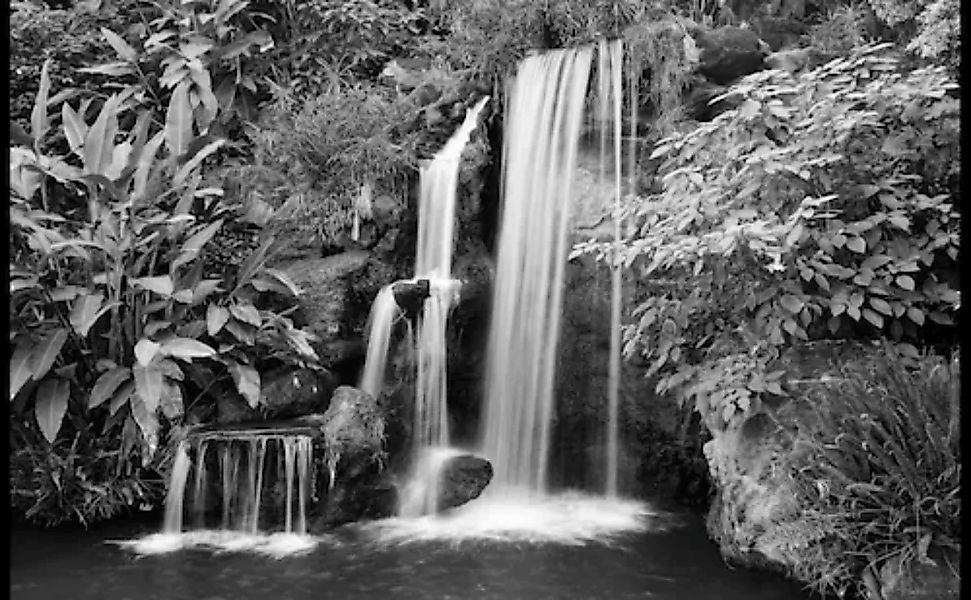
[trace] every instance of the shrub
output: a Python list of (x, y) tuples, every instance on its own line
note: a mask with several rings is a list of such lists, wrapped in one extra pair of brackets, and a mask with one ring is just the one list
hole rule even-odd
[(861, 573), (907, 571), (911, 566), (960, 553), (961, 518), (960, 401), (958, 356), (948, 360), (933, 356), (923, 357), (915, 370), (888, 348), (884, 356), (843, 369), (835, 382), (813, 387), (801, 401), (810, 405), (816, 418), (793, 433), (793, 460), (790, 464), (804, 519), (825, 523), (828, 536), (822, 543), (827, 550), (814, 561), (805, 561), (802, 577), (821, 593), (834, 592), (841, 594), (856, 584), (863, 587)]
[(628, 208), (633, 232), (614, 257), (611, 244), (580, 244), (576, 251), (597, 251), (604, 260), (616, 260), (638, 272), (643, 299), (634, 311), (636, 323), (626, 328), (626, 355), (642, 354), (649, 363), (649, 374), (660, 374), (659, 391), (671, 390), (697, 407), (713, 430), (736, 426), (759, 410), (763, 395), (784, 393), (782, 372), (771, 370), (780, 348), (796, 340), (889, 337), (914, 357), (920, 344), (954, 344), (954, 316), (960, 303), (957, 279), (959, 172), (956, 86), (941, 67), (898, 73), (896, 60), (878, 48), (867, 48), (796, 77), (773, 70), (749, 76), (732, 89), (739, 106), (689, 131), (660, 140), (651, 157), (663, 160), (658, 175), (660, 193), (633, 199)]

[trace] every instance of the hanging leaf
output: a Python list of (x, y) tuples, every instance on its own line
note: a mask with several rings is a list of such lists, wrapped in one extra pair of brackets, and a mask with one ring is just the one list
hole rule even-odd
[(258, 310), (252, 304), (233, 304), (228, 308), (233, 316), (243, 322), (258, 327), (262, 324), (262, 320)]
[(132, 368), (132, 372), (134, 376), (136, 394), (142, 401), (149, 410), (153, 412), (158, 406), (162, 392), (163, 376), (162, 370), (156, 365), (145, 366), (137, 365)]
[(158, 294), (164, 297), (170, 297), (174, 290), (174, 285), (171, 277), (167, 275), (162, 276), (148, 277), (138, 278), (131, 280), (131, 284), (135, 287), (149, 290)]
[(177, 170), (173, 178), (173, 185), (178, 186), (182, 184), (193, 170), (201, 164), (203, 160), (213, 153), (225, 143), (225, 139), (219, 139), (210, 143), (197, 152), (183, 165)]
[(171, 271), (174, 273), (177, 268), (182, 265), (190, 262), (199, 256), (201, 249), (208, 243), (223, 224), (223, 219), (219, 219), (191, 236), (183, 245), (179, 256), (172, 262)]
[(39, 343), (33, 350), (31, 358), (31, 364), (34, 379), (40, 381), (47, 373), (54, 363), (68, 337), (68, 329), (58, 329)]
[(127, 367), (116, 367), (102, 374), (96, 382), (92, 389), (89, 399), (88, 405), (89, 409), (97, 407), (112, 397), (113, 394), (117, 391), (119, 386), (131, 377), (131, 370)]
[(183, 81), (177, 85), (171, 96), (166, 115), (165, 134), (165, 140), (171, 155), (177, 158), (186, 153), (192, 138), (192, 108), (188, 96), (189, 82)]
[(250, 366), (237, 363), (230, 363), (229, 369), (239, 392), (246, 400), (251, 408), (256, 408), (259, 403), (261, 386), (259, 373), (255, 369)]
[(59, 378), (48, 378), (41, 383), (37, 390), (35, 405), (35, 416), (42, 433), (49, 443), (53, 443), (60, 428), (67, 410), (69, 395), (69, 382)]
[(211, 304), (207, 308), (207, 314), (206, 318), (207, 326), (207, 332), (210, 336), (214, 336), (219, 332), (229, 319), (229, 312), (226, 308)]
[(148, 447), (148, 454), (143, 456), (143, 465), (147, 463), (154, 454), (158, 444), (158, 429), (159, 427), (158, 418), (154, 408), (149, 408), (141, 398), (134, 398), (132, 402), (132, 415), (139, 428)]
[(10, 401), (13, 401), (15, 397), (20, 390), (32, 377), (31, 355), (31, 348), (25, 345), (19, 345), (16, 348), (10, 361)]
[(115, 415), (120, 408), (134, 396), (135, 392), (135, 385), (134, 381), (130, 380), (122, 384), (112, 396), (109, 406), (110, 415)]
[(210, 357), (216, 354), (215, 350), (209, 346), (201, 342), (192, 339), (180, 337), (173, 337), (162, 342), (160, 349), (162, 354), (173, 357), (183, 359), (201, 358)]
[(82, 337), (86, 337), (93, 324), (106, 312), (101, 309), (105, 297), (100, 293), (94, 294), (85, 294), (76, 299), (73, 304), (69, 320), (75, 331)]
[(137, 202), (143, 200), (145, 197), (148, 181), (151, 174), (155, 159), (158, 151), (165, 139), (165, 131), (159, 131), (148, 141), (137, 159), (137, 165), (133, 179), (132, 200)]
[(145, 338), (141, 338), (135, 345), (134, 352), (137, 360), (140, 365), (145, 366), (149, 365), (159, 351), (160, 345), (155, 342)]
[(101, 32), (111, 46), (122, 60), (130, 62), (136, 62), (137, 58), (137, 52), (120, 36), (114, 32), (106, 28), (102, 27)]

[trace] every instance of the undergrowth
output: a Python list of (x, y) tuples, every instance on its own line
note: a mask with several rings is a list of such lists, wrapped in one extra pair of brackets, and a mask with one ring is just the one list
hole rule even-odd
[(815, 423), (795, 434), (793, 476), (801, 505), (805, 507), (803, 519), (826, 523), (826, 552), (816, 553), (814, 561), (805, 561), (801, 577), (821, 593), (863, 592), (866, 580), (881, 572), (892, 575), (909, 569), (919, 563), (930, 564), (960, 553), (961, 504), (960, 493), (960, 407), (958, 358), (924, 357), (915, 368), (890, 351), (887, 356), (844, 368), (839, 380), (810, 392), (808, 399), (814, 409)]

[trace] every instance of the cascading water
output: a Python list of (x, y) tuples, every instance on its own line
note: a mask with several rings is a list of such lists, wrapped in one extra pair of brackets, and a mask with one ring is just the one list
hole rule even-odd
[[(283, 497), (282, 508), (283, 532), (306, 535), (308, 491), (311, 481), (312, 441), (309, 435), (252, 432), (225, 434), (219, 431), (198, 435), (191, 445), (189, 441), (180, 442), (172, 469), (163, 532), (171, 535), (182, 532), (185, 493), (190, 471), (195, 466), (194, 492), (191, 506), (195, 529), (205, 529), (208, 507), (207, 450), (212, 446), (218, 450), (215, 456), (219, 475), (221, 503), (220, 529), (255, 534), (260, 531), (262, 506), (265, 502), (264, 483), (270, 481)], [(276, 455), (278, 466), (267, 474), (267, 456), (271, 452)], [(190, 456), (190, 448), (194, 443), (196, 460), (194, 466)]]
[(437, 472), (430, 473), (431, 449), (447, 446), (449, 442), (446, 397), (446, 343), (445, 338), (448, 315), (459, 297), (460, 282), (451, 278), (451, 271), (457, 186), (461, 155), (489, 97), (484, 97), (468, 111), (462, 124), (439, 152), (420, 169), (419, 226), (414, 279), (388, 285), (379, 292), (369, 316), (369, 338), (367, 356), (359, 388), (377, 398), (382, 389), (393, 327), (401, 311), (395, 301), (394, 288), (401, 283), (416, 284), (421, 280), (428, 280), (428, 295), (422, 302), (414, 343), (416, 351), (416, 392), (412, 449), (413, 470), (400, 507), (401, 514), (412, 516), (434, 512), (437, 499)]
[(507, 97), (502, 193), (503, 213), (501, 220), (492, 320), (487, 349), (485, 414), (482, 453), (492, 461), (495, 476), (486, 493), (545, 491), (553, 390), (553, 382), (567, 244), (566, 233), (572, 180), (582, 115), (593, 50), (589, 47), (555, 51), (526, 58), (520, 65)]

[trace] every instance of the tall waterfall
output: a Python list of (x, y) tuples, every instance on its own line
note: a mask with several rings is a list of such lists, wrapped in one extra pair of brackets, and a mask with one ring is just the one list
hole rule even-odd
[[(603, 40), (598, 44), (597, 91), (600, 132), (600, 150), (601, 180), (605, 179), (607, 159), (607, 141), (609, 133), (613, 143), (613, 173), (614, 193), (613, 218), (615, 243), (619, 244), (621, 238), (622, 158), (621, 152), (622, 140), (622, 112), (623, 42), (619, 39), (611, 42)], [(608, 496), (616, 496), (618, 492), (619, 413), (619, 390), (621, 347), (621, 267), (617, 262), (611, 262), (611, 275), (610, 352), (608, 362), (608, 380), (607, 443), (605, 477), (605, 490)], [(608, 123), (612, 126), (608, 132)]]
[[(180, 533), (183, 527), (184, 499), (190, 470), (196, 467), (192, 505), (194, 529), (205, 529), (207, 522), (210, 483), (206, 476), (209, 469), (208, 456), (212, 456), (218, 470), (219, 528), (255, 534), (260, 531), (261, 523), (273, 528), (281, 526), (285, 533), (307, 534), (306, 512), (310, 496), (312, 452), (311, 437), (302, 434), (240, 433), (229, 435), (213, 432), (194, 439), (195, 461), (191, 460), (189, 441), (180, 442), (172, 469), (163, 529), (164, 533)], [(217, 452), (208, 453), (211, 446)]]
[(508, 91), (506, 108), (501, 221), (492, 319), (488, 342), (482, 452), (493, 464), (495, 474), (491, 491), (517, 489), (535, 493), (545, 491), (553, 394), (553, 384), (567, 246), (566, 234), (572, 180), (587, 84), (591, 66), (593, 47), (555, 51), (524, 59)]

